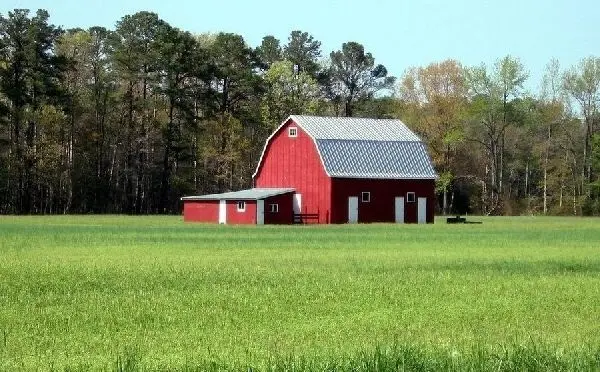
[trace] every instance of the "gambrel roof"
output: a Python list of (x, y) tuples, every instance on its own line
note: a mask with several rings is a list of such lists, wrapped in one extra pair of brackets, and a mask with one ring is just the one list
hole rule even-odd
[(326, 173), (331, 177), (347, 178), (408, 179), (431, 179), (438, 178), (423, 142), (402, 121), (395, 119), (377, 119), (334, 117), (321, 117), (292, 115), (279, 127), (267, 141), (254, 175), (257, 175), (269, 143), (274, 135), (291, 119), (313, 139)]

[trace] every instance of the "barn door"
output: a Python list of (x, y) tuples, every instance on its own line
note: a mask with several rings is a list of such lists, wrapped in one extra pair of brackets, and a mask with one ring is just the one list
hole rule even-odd
[(294, 196), (293, 204), (294, 214), (301, 214), (302, 200), (302, 196), (303, 195), (295, 193)]
[(226, 200), (220, 200), (219, 203), (219, 224), (226, 224), (226, 213), (227, 209)]
[(348, 200), (348, 223), (357, 223), (358, 221), (358, 197), (349, 197)]
[(264, 200), (257, 200), (256, 215), (256, 223), (257, 225), (261, 225), (264, 224)]
[(427, 198), (423, 197), (419, 197), (418, 200), (418, 209), (417, 222), (421, 224), (422, 223), (426, 223), (426, 216), (427, 202)]
[(404, 203), (404, 197), (396, 197), (395, 200), (395, 222), (398, 223), (404, 223), (405, 214), (404, 209), (405, 204)]

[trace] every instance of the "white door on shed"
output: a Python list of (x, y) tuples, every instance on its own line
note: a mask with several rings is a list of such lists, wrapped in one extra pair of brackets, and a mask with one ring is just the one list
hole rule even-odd
[(398, 223), (404, 223), (405, 214), (404, 209), (404, 197), (396, 197), (395, 200), (395, 222)]
[(257, 225), (261, 225), (264, 224), (264, 200), (257, 200), (256, 215), (256, 223)]
[(421, 224), (422, 223), (426, 223), (426, 216), (427, 202), (427, 198), (423, 197), (419, 197), (418, 200), (418, 209), (417, 222)]
[(227, 209), (226, 200), (220, 200), (219, 203), (219, 224), (226, 224), (226, 213)]
[(348, 223), (357, 223), (358, 221), (358, 197), (349, 197), (348, 200)]
[(301, 213), (302, 201), (302, 196), (303, 195), (295, 193), (294, 196), (293, 204), (294, 214), (299, 214)]

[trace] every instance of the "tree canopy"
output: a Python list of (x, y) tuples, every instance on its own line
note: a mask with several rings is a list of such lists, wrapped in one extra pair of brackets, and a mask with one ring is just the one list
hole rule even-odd
[(181, 196), (234, 190), (252, 186), (251, 176), (267, 136), (290, 114), (400, 118), (425, 141), (440, 177), (437, 182), (438, 212), (447, 213), (600, 215), (600, 58), (591, 56), (564, 70), (556, 60), (549, 62), (540, 92), (527, 92), (529, 74), (517, 56), (503, 56), (491, 65), (468, 66), (451, 59), (408, 68), (398, 79), (389, 75), (386, 65), (357, 41), (347, 41), (336, 50), (324, 52), (320, 41), (307, 32), (293, 29), (285, 41), (266, 34), (258, 46), (250, 46), (241, 34), (218, 32), (198, 35), (176, 28), (151, 11), (122, 16), (113, 29), (99, 28), (64, 30), (51, 24), (49, 12), (17, 9), (0, 18), (0, 213), (179, 213)]

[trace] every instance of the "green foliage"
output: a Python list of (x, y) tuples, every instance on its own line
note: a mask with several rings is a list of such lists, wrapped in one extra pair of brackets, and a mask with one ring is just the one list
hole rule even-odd
[(327, 72), (329, 81), (328, 88), (332, 95), (345, 103), (345, 107), (344, 112), (345, 116), (352, 116), (354, 101), (362, 98), (371, 97), (380, 90), (392, 88), (396, 78), (387, 75), (387, 69), (381, 64), (375, 66), (375, 60), (371, 53), (365, 53), (363, 46), (356, 42), (343, 43), (341, 51), (331, 52), (330, 56), (331, 64)]
[(445, 172), (441, 173), (436, 181), (436, 192), (439, 193), (446, 192), (450, 187), (452, 183), (454, 178), (451, 172)]
[(256, 52), (261, 61), (265, 66), (265, 67), (270, 68), (274, 63), (282, 60), (283, 51), (280, 45), (280, 41), (271, 35), (263, 37), (261, 45), (257, 48)]
[(215, 71), (213, 80), (216, 88), (214, 104), (219, 113), (247, 114), (252, 106), (252, 99), (256, 99), (257, 94), (262, 92), (262, 81), (253, 71), (259, 67), (260, 63), (254, 51), (248, 47), (241, 35), (219, 32), (209, 50), (212, 56), (215, 67)]
[(0, 369), (109, 370), (205, 370), (243, 369), (276, 370), (387, 370), (392, 369), (447, 370), (595, 370), (599, 365), (600, 322), (598, 284), (600, 235), (595, 218), (468, 218), (483, 221), (481, 225), (446, 225), (443, 220), (429, 226), (381, 224), (350, 226), (231, 226), (183, 224), (180, 217), (60, 216), (56, 217), (0, 217)]
[(315, 113), (318, 107), (319, 89), (317, 82), (306, 72), (294, 72), (294, 65), (289, 61), (274, 62), (264, 76), (264, 80), (268, 87), (267, 92), (264, 96), (261, 106), (261, 110), (263, 121), (267, 126), (266, 134), (271, 133), (279, 124), (289, 116), (293, 114), (299, 115)]
[(291, 61), (293, 65), (297, 66), (298, 71), (305, 72), (314, 77), (315, 77), (319, 69), (318, 59), (321, 55), (320, 46), (321, 48), (321, 42), (314, 39), (314, 37), (306, 32), (295, 30), (290, 33), (288, 40), (288, 44), (283, 47), (283, 55), (284, 59)]

